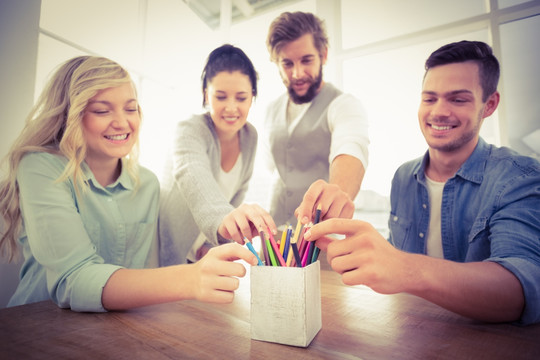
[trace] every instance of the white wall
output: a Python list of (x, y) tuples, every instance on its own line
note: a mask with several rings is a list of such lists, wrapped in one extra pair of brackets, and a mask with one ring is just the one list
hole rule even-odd
[[(35, 73), (37, 57), (38, 36), (39, 30), (37, 25), (39, 20), (40, 8), (40, 0), (14, 1), (2, 1), (0, 3), (0, 77), (1, 82), (0, 99), (0, 158), (4, 157), (15, 138), (22, 128), (26, 117), (33, 103), (33, 94), (35, 83)], [(18, 282), (19, 261), (9, 265), (5, 259), (0, 258), (0, 308), (4, 307), (7, 303)], [(0, 233), (2, 226), (2, 222), (0, 218)], [(0, 177), (4, 174), (3, 168)]]
[[(531, 154), (520, 138), (538, 128), (534, 96), (538, 91), (538, 76), (529, 76), (528, 72), (537, 72), (535, 64), (540, 60), (540, 52), (532, 36), (540, 31), (538, 6), (531, 8), (532, 0), (500, 0), (501, 11), (492, 7), (498, 1), (473, 0), (446, 1), (416, 0), (401, 1), (397, 0), (307, 0), (296, 2), (234, 25), (225, 32), (211, 30), (181, 0), (116, 0), (112, 6), (108, 0), (82, 1), (58, 0), (43, 0), (41, 20), (42, 34), (38, 71), (38, 86), (42, 82), (52, 67), (64, 59), (85, 51), (111, 57), (128, 67), (140, 80), (138, 84), (145, 116), (141, 137), (141, 163), (160, 175), (165, 151), (170, 143), (173, 126), (178, 120), (201, 110), (200, 75), (207, 54), (225, 40), (244, 49), (252, 59), (260, 75), (259, 96), (251, 111), (250, 120), (260, 130), (266, 104), (284, 90), (276, 68), (269, 60), (265, 40), (269, 23), (282, 11), (310, 11), (318, 14), (327, 23), (330, 36), (330, 57), (325, 69), (325, 79), (354, 94), (363, 102), (369, 114), (371, 135), (370, 162), (362, 188), (385, 196), (389, 194), (391, 176), (400, 163), (424, 153), (426, 145), (418, 129), (416, 114), (424, 61), (431, 51), (447, 42), (465, 39), (485, 41), (492, 44), (503, 65), (501, 84), (502, 98), (500, 110), (484, 123), (481, 134), (491, 143), (510, 146), (523, 153)], [(255, 173), (247, 199), (267, 206), (269, 176), (260, 160), (256, 164)], [(519, 56), (527, 51), (527, 57)]]

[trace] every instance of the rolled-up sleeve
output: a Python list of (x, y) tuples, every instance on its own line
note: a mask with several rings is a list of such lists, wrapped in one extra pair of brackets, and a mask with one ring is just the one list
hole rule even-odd
[(350, 94), (342, 94), (335, 99), (330, 105), (328, 111), (328, 122), (329, 128), (332, 134), (332, 138), (329, 159), (330, 164), (339, 155), (344, 154), (354, 156), (360, 160), (365, 169), (367, 169), (368, 161), (368, 150), (369, 140), (368, 129), (369, 125), (366, 112), (360, 101)]
[(491, 245), (491, 257), (486, 260), (497, 262), (515, 275), (519, 280), (523, 289), (525, 301), (525, 307), (520, 322), (522, 324), (540, 323), (540, 172), (531, 167), (529, 171), (525, 171), (517, 176), (508, 178), (507, 182), (498, 193), (494, 194), (495, 204), (499, 210), (492, 215), (489, 222)]

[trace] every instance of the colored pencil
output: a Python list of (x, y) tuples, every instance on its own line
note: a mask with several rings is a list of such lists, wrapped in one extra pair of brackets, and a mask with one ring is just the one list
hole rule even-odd
[(302, 267), (305, 267), (306, 265), (310, 265), (308, 263), (308, 258), (311, 251), (310, 249), (311, 249), (313, 242), (309, 242), (306, 247), (306, 249), (302, 258)]
[[(318, 248), (315, 244), (313, 248), (313, 253), (311, 258), (310, 261), (312, 263), (316, 261), (317, 261), (320, 252), (320, 248)], [(315, 219), (315, 224), (319, 223), (321, 214), (321, 205), (320, 203), (317, 207)]]
[(309, 229), (312, 225), (312, 223), (309, 223), (304, 227), (301, 238), (300, 239), (300, 244), (296, 246), (298, 246), (300, 257), (303, 258), (304, 253), (307, 247), (308, 242), (304, 240), (304, 235)]
[(287, 233), (286, 240), (284, 248), (283, 255), (284, 260), (286, 260), (286, 266), (290, 266), (290, 262), (291, 256), (290, 251), (290, 247), (292, 232), (292, 228), (290, 225), (287, 230)]
[(317, 207), (316, 212), (314, 224), (317, 224), (320, 220), (320, 219), (322, 208), (321, 204), (320, 203)]
[(292, 243), (291, 245), (292, 251), (294, 255), (295, 263), (297, 267), (302, 267), (302, 262), (299, 253), (298, 248), (296, 243)]
[(265, 265), (267, 266), (271, 266), (270, 256), (269, 255), (268, 248), (263, 231), (260, 231), (259, 234), (261, 242), (261, 247), (263, 250), (263, 254), (265, 261)]
[(269, 239), (266, 239), (266, 242), (270, 259), (271, 265), (274, 266), (279, 266), (279, 264), (276, 260), (276, 258), (274, 250), (273, 251), (272, 246), (270, 243)]
[(277, 263), (281, 266), (286, 266), (286, 264), (281, 253), (280, 254), (279, 248), (276, 243), (271, 232), (269, 230), (269, 238), (272, 249), (274, 250), (274, 254), (277, 259)]
[(288, 227), (287, 225), (285, 229), (282, 233), (280, 244), (280, 251), (283, 255), (284, 251), (284, 250), (286, 239)]
[[(297, 244), (298, 239), (302, 226), (300, 219), (297, 219), (297, 224), (295, 229), (294, 234), (291, 240), (291, 244)], [(290, 255), (289, 253), (289, 257), (287, 260), (287, 266), (291, 266), (290, 265), (292, 261), (293, 256), (292, 252)], [(291, 226), (291, 230), (292, 232), (292, 228)]]
[(262, 266), (264, 265), (261, 260), (258, 254), (255, 250), (250, 240), (247, 239), (247, 237), (244, 237), (244, 241), (245, 241), (248, 248), (256, 257), (258, 261), (258, 266)]

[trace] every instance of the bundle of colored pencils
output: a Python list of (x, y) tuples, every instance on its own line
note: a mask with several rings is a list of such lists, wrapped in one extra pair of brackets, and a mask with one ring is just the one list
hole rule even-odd
[[(259, 232), (261, 244), (263, 263), (259, 262), (259, 266), (263, 265), (270, 266), (304, 267), (316, 261), (319, 255), (320, 249), (315, 246), (314, 242), (309, 242), (304, 240), (304, 233), (311, 227), (311, 223), (304, 226), (298, 220), (294, 233), (291, 225), (288, 225), (282, 233), (281, 239), (277, 242), (271, 233), (268, 229), (268, 237), (262, 229)], [(315, 224), (319, 222), (320, 218), (321, 210), (319, 205), (316, 213)]]

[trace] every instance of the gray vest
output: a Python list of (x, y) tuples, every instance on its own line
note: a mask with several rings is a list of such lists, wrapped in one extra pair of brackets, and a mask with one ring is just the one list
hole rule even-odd
[(274, 185), (271, 202), (270, 213), (278, 226), (287, 223), (295, 224), (294, 211), (300, 204), (306, 191), (315, 180), (320, 179), (328, 181), (329, 175), (329, 157), (331, 141), (331, 133), (328, 127), (327, 113), (330, 103), (342, 92), (329, 83), (325, 83), (319, 94), (315, 97), (310, 106), (289, 137), (288, 133), (286, 116), (288, 99), (287, 93), (279, 98), (269, 109), (267, 116), (267, 124), (271, 130), (269, 139), (270, 149), (279, 174), (279, 178)]

